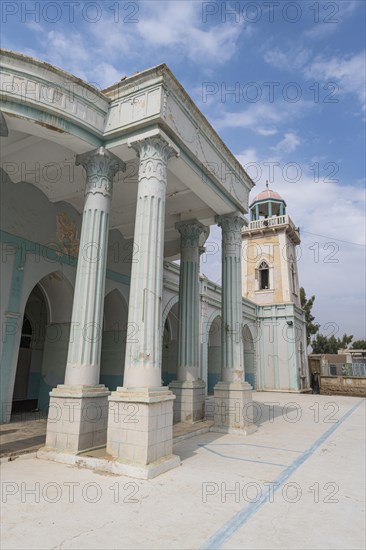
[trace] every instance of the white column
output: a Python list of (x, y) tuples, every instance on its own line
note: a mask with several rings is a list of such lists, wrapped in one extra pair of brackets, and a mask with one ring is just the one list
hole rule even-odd
[(131, 144), (140, 157), (134, 242), (136, 261), (132, 264), (128, 322), (133, 337), (127, 341), (124, 377), (124, 385), (111, 394), (109, 401), (107, 444), (107, 452), (126, 468), (126, 473), (140, 477), (153, 477), (180, 464), (180, 458), (172, 455), (173, 445), (173, 402), (175, 397), (167, 387), (162, 387), (161, 374), (162, 313), (163, 267), (165, 208), (167, 177), (167, 164), (170, 157), (177, 154), (177, 149), (159, 134)]
[(124, 388), (141, 387), (161, 387), (161, 308), (163, 284), (163, 263), (164, 241), (165, 209), (167, 178), (167, 164), (170, 157), (178, 152), (159, 135), (136, 142), (131, 145), (137, 152), (140, 159), (138, 179), (138, 191), (134, 239), (135, 251), (135, 260), (132, 266), (128, 319), (129, 327), (134, 336), (129, 339), (126, 346), (124, 381)]
[(238, 214), (218, 217), (217, 221), (222, 230), (222, 381), (229, 382), (244, 382), (244, 367), (242, 333), (242, 300), (241, 263), (242, 241), (241, 231), (244, 224), (244, 219)]
[(194, 380), (198, 380), (199, 358), (199, 319), (200, 311), (199, 288), (199, 273), (200, 251), (199, 241), (202, 233), (207, 233), (207, 228), (196, 220), (177, 222), (176, 227), (180, 233), (181, 237), (181, 247), (180, 268), (179, 291), (178, 330), (178, 381)]
[(65, 383), (54, 388), (50, 394), (50, 404), (47, 429), (45, 456), (49, 456), (49, 451), (77, 453), (105, 445), (107, 436), (108, 402), (109, 390), (99, 383), (103, 314), (110, 208), (113, 185), (113, 178), (117, 171), (125, 169), (125, 164), (117, 157), (102, 147), (95, 150), (78, 156), (75, 164), (84, 166), (86, 173), (85, 203), (84, 208), (74, 295), (72, 318)]
[(77, 156), (76, 164), (84, 167), (87, 176), (82, 226), (74, 296), (69, 347), (65, 378), (65, 386), (84, 385), (99, 385), (101, 344), (102, 340), (104, 300), (110, 212), (110, 208), (113, 186), (113, 177), (120, 169), (125, 170), (125, 164), (117, 157), (102, 147), (94, 151)]
[(219, 225), (222, 229), (222, 353), (221, 357), (222, 365), (222, 379), (214, 388), (215, 409), (214, 414), (214, 431), (229, 433), (239, 433), (245, 435), (255, 432), (257, 427), (253, 424), (252, 388), (244, 379), (244, 360), (242, 330), (242, 295), (241, 262), (242, 240), (241, 233), (242, 227), (245, 221), (238, 212), (216, 218)]
[(176, 399), (174, 406), (174, 422), (194, 422), (204, 419), (205, 384), (202, 379), (199, 379), (200, 327), (199, 319), (200, 315), (199, 266), (201, 248), (200, 243), (200, 238), (203, 233), (208, 233), (208, 229), (197, 220), (190, 220), (177, 223), (175, 227), (181, 233), (181, 247), (179, 293), (178, 328), (178, 360), (177, 364), (178, 380), (171, 382), (168, 387), (174, 392)]

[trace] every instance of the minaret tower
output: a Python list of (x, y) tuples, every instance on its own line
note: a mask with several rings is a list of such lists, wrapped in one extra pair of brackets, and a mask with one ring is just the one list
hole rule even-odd
[(243, 228), (242, 241), (243, 297), (257, 304), (257, 344), (255, 382), (256, 390), (269, 391), (301, 392), (309, 391), (309, 385), (306, 348), (306, 329), (304, 313), (301, 309), (296, 247), (300, 244), (299, 228), (295, 226), (288, 214), (285, 200), (276, 192), (270, 189), (267, 181), (265, 189), (256, 196), (250, 205), (250, 220), (247, 226)]
[(250, 222), (243, 232), (243, 296), (259, 304), (267, 304), (291, 302), (300, 307), (300, 299), (297, 262), (296, 246), (300, 244), (299, 230), (294, 224), (286, 212), (286, 202), (278, 193), (270, 189), (267, 182), (264, 190), (256, 196), (250, 206)]

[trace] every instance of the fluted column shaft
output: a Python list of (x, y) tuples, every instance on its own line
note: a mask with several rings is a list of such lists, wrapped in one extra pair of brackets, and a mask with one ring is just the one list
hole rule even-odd
[(161, 322), (162, 308), (164, 231), (165, 223), (165, 209), (167, 178), (167, 164), (170, 157), (178, 152), (160, 136), (155, 136), (135, 142), (131, 145), (137, 152), (139, 157), (138, 190), (134, 237), (135, 261), (132, 265), (128, 320), (130, 336), (127, 341), (126, 350), (124, 381), (123, 385), (127, 388), (140, 387), (161, 387)]
[(241, 267), (241, 248), (242, 244), (241, 229), (244, 223), (243, 218), (238, 214), (232, 214), (218, 217), (217, 221), (222, 230), (222, 355), (221, 359), (222, 363), (222, 380), (225, 382), (244, 382), (244, 367), (242, 337), (242, 298)]
[(75, 163), (84, 167), (87, 179), (86, 183), (85, 198), (73, 305), (71, 329), (65, 378), (65, 385), (69, 386), (78, 385), (94, 385), (99, 384), (101, 345), (102, 339), (103, 313), (110, 212), (110, 206), (113, 187), (113, 177), (120, 169), (125, 170), (125, 164), (117, 157), (102, 147), (98, 149), (78, 156)]
[(178, 381), (194, 380), (198, 380), (199, 370), (199, 320), (200, 310), (199, 287), (199, 272), (200, 250), (199, 241), (202, 233), (207, 232), (207, 228), (195, 219), (177, 223), (176, 226), (181, 235), (180, 279), (179, 284), (178, 343)]

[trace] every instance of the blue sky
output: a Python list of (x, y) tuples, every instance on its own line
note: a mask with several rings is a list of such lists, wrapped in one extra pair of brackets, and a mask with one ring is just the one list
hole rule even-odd
[[(12, 2), (3, 0), (2, 5), (2, 47), (22, 52), (53, 64), (103, 88), (128, 75), (163, 62), (168, 65), (232, 151), (257, 183), (252, 197), (264, 187), (266, 181), (286, 199), (290, 216), (301, 229), (300, 283), (308, 293), (317, 295), (314, 310), (323, 333), (340, 335), (346, 332), (365, 339), (365, 200), (365, 4), (364, 0), (286, 2), (282, 1), (232, 2), (149, 1), (141, 2), (96, 1)], [(202, 265), (202, 270), (213, 280), (220, 282), (220, 259), (210, 257)], [(219, 230), (213, 226), (209, 240), (219, 240)]]

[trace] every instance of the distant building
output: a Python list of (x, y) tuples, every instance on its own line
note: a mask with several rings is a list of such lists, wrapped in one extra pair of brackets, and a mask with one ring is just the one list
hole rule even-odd
[(366, 397), (366, 353), (362, 350), (352, 350), (345, 349), (339, 350), (337, 354), (309, 354), (309, 365), (310, 375), (318, 381), (319, 385), (320, 393), (328, 395), (336, 394)]

